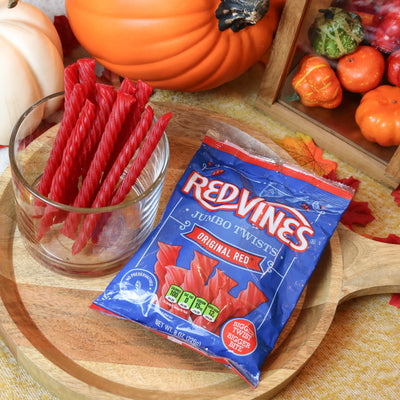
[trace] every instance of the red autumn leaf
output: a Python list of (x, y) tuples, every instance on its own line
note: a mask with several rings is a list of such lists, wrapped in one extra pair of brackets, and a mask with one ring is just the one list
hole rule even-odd
[(333, 161), (324, 159), (323, 156), (322, 150), (316, 146), (311, 137), (300, 133), (297, 133), (295, 137), (291, 137), (287, 136), (281, 140), (278, 141), (278, 144), (285, 149), (290, 156), (301, 166), (312, 171), (321, 176), (328, 174), (332, 171), (336, 170), (337, 166), (337, 163)]
[(370, 222), (376, 218), (371, 214), (371, 210), (369, 209), (368, 202), (360, 202), (352, 200), (349, 205), (347, 209), (341, 218), (341, 222), (346, 226), (352, 229), (352, 225), (355, 224), (365, 226)]
[(393, 294), (389, 302), (389, 304), (398, 307), (396, 308), (400, 308), (400, 293), (398, 294)]
[(79, 43), (72, 31), (68, 20), (65, 15), (54, 16), (54, 25), (57, 31), (61, 41), (64, 55), (69, 55), (73, 49), (79, 46)]
[(337, 176), (335, 171), (331, 171), (330, 173), (324, 176), (324, 178), (329, 179), (329, 180), (341, 183), (349, 187), (350, 187), (356, 191), (357, 191), (360, 181), (351, 176), (352, 177), (339, 179)]
[(394, 199), (398, 205), (399, 207), (400, 205), (400, 186), (398, 186), (394, 191), (393, 190), (391, 194), (394, 198)]
[[(350, 204), (342, 216), (341, 221), (343, 224), (351, 229), (353, 224), (356, 224), (364, 226), (370, 222), (375, 219), (372, 215), (367, 202), (360, 202), (353, 200), (351, 200)], [(337, 176), (335, 171), (331, 171), (331, 172), (323, 177), (343, 184), (352, 188), (357, 191), (360, 181), (352, 177), (339, 179)]]
[(377, 237), (373, 237), (372, 239), (377, 241), (392, 244), (400, 244), (400, 237), (394, 234), (390, 234), (385, 238)]

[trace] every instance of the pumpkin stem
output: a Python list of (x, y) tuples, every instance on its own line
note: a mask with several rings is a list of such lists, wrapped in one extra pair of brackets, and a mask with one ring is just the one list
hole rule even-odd
[(297, 92), (295, 92), (291, 95), (286, 97), (286, 100), (290, 102), (296, 101), (300, 101), (301, 97), (300, 96)]
[(254, 25), (263, 18), (270, 8), (270, 0), (221, 0), (216, 12), (215, 10), (215, 15), (218, 20), (218, 26), (220, 31), (223, 31), (229, 28), (234, 32), (238, 32), (248, 26)]
[(319, 12), (324, 14), (325, 19), (330, 20), (328, 19), (333, 19), (335, 15), (333, 11), (330, 9), (320, 9), (318, 10)]
[(16, 7), (19, 1), (20, 0), (9, 0), (8, 3), (8, 8), (10, 9)]

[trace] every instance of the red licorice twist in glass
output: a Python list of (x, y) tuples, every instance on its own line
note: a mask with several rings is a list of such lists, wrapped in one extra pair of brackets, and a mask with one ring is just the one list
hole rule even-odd
[[(79, 166), (82, 171), (83, 183), (84, 181), (92, 159), (96, 150), (109, 117), (117, 95), (113, 87), (108, 85), (96, 84), (97, 91), (96, 96), (97, 107), (95, 119), (90, 133), (86, 138), (81, 154), (82, 158), (81, 165)], [(64, 225), (61, 231), (64, 235), (74, 240), (75, 238), (81, 217), (80, 213), (69, 212)], [(73, 201), (73, 207), (88, 208), (91, 206), (95, 194), (89, 191), (81, 188)], [(85, 185), (89, 185), (91, 181), (86, 181)]]
[(123, 201), (136, 181), (144, 167), (154, 151), (163, 134), (168, 123), (172, 116), (172, 113), (168, 113), (161, 116), (157, 121), (148, 135), (127, 173), (114, 195), (110, 205), (116, 205)]
[[(65, 197), (68, 192), (67, 188), (69, 184), (70, 177), (73, 172), (74, 166), (74, 161), (81, 146), (84, 138), (90, 130), (92, 124), (95, 116), (95, 105), (88, 100), (86, 100), (85, 104), (74, 128), (68, 140), (59, 166), (56, 171), (52, 180), (49, 197), (50, 199), (61, 203), (65, 203)], [(41, 219), (38, 231), (38, 236), (39, 240), (45, 234), (52, 224), (53, 219), (57, 212), (53, 206), (47, 206), (43, 216)]]
[(65, 102), (69, 102), (70, 97), (75, 85), (79, 82), (78, 79), (78, 65), (79, 64), (75, 63), (68, 66), (64, 69), (64, 98)]
[[(115, 162), (110, 172), (102, 184), (92, 204), (92, 207), (103, 207), (108, 206), (116, 185), (124, 169), (134, 154), (139, 144), (137, 140), (145, 135), (150, 127), (153, 117), (153, 110), (149, 107), (148, 107), (142, 118), (132, 134), (130, 139)], [(96, 214), (90, 214), (85, 217), (82, 227), (72, 249), (74, 254), (78, 253), (86, 244), (93, 232), (97, 224), (103, 216)]]
[(145, 109), (147, 103), (153, 90), (153, 88), (147, 84), (139, 80), (135, 87), (129, 79), (125, 78), (122, 83), (118, 91), (123, 91), (130, 94), (134, 94), (136, 101), (132, 108), (132, 111), (124, 123), (120, 137), (112, 153), (103, 175), (103, 179), (107, 176), (115, 161), (118, 157), (130, 136), (132, 131), (138, 123)]
[(88, 87), (84, 84), (76, 84), (73, 89), (69, 101), (65, 103), (65, 107), (64, 116), (60, 125), (54, 144), (37, 189), (42, 195), (47, 196), (50, 190), (53, 177), (62, 160), (63, 153), (72, 130), (74, 127), (87, 97)]
[(95, 84), (96, 80), (95, 69), (95, 65), (96, 63), (94, 59), (90, 58), (83, 58), (77, 60), (78, 70), (78, 78), (80, 83), (84, 83), (88, 85), (89, 90), (88, 91), (88, 99), (95, 103)]
[[(124, 93), (118, 93), (117, 98), (113, 105), (110, 115), (105, 127), (103, 135), (101, 137), (92, 161), (81, 187), (78, 193), (77, 198), (74, 204), (85, 204), (87, 206), (96, 192), (105, 166), (109, 158), (109, 156), (116, 141), (122, 125), (134, 101), (133, 97)], [(75, 229), (79, 218), (76, 214), (70, 214), (67, 226), (63, 228), (63, 233), (74, 239), (75, 235), (74, 227)]]

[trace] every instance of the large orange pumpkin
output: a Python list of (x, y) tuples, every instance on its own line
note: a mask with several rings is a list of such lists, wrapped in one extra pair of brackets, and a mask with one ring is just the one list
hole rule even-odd
[(81, 0), (65, 0), (66, 10), (71, 27), (80, 44), (103, 66), (120, 75), (135, 80), (143, 80), (157, 88), (187, 91), (196, 91), (214, 88), (239, 76), (263, 57), (271, 45), (284, 0), (271, 0), (268, 11), (262, 19), (255, 24), (235, 32), (231, 29), (220, 31), (216, 11), (221, 1), (217, 0)]

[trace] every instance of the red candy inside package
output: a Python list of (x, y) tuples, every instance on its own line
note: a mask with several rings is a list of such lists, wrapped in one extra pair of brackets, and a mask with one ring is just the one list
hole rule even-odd
[(164, 336), (179, 342), (227, 365), (254, 387), (259, 383), (262, 366), (294, 309), (323, 251), (352, 197), (350, 190), (287, 164), (277, 157), (261, 157), (235, 144), (207, 135), (177, 185), (158, 225), (134, 256), (93, 303), (92, 307), (136, 322)]

